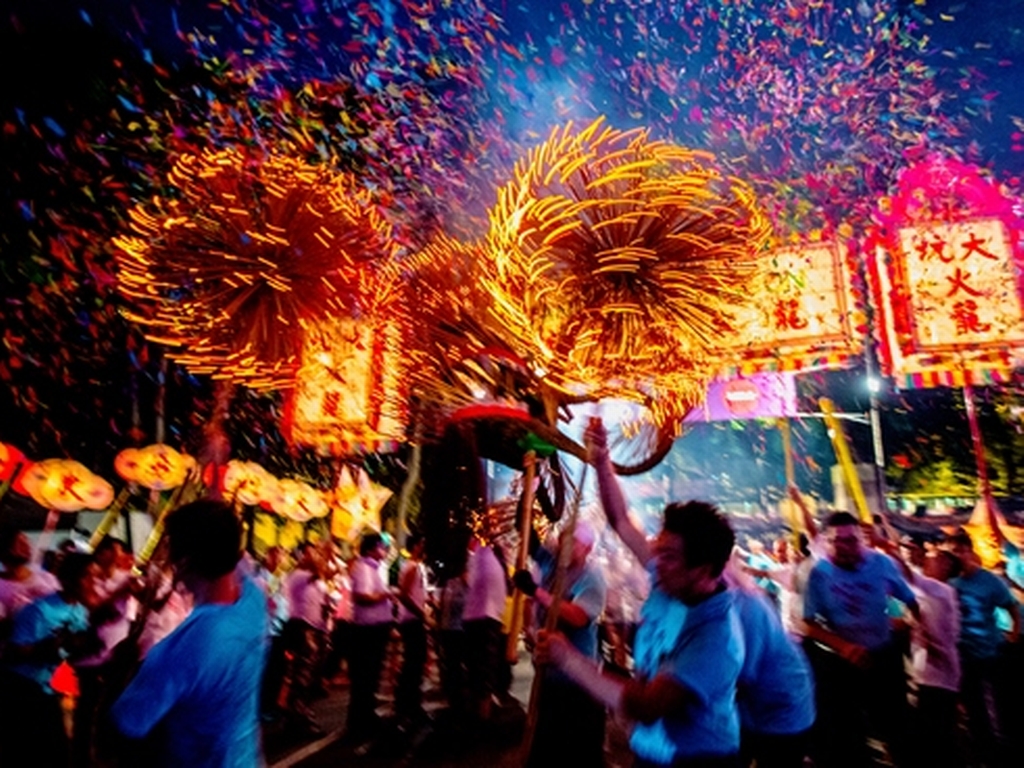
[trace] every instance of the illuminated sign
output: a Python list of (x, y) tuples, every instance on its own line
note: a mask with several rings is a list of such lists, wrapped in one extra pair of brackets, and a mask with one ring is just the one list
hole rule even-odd
[(889, 253), (888, 265), (878, 273), (887, 367), (894, 376), (908, 378), (911, 385), (928, 386), (943, 384), (986, 383), (1007, 377), (1013, 366), (1013, 349), (1024, 349), (1024, 316), (1015, 269), (1013, 248), (1005, 224), (997, 217), (949, 223), (925, 223), (898, 229), (895, 252)]

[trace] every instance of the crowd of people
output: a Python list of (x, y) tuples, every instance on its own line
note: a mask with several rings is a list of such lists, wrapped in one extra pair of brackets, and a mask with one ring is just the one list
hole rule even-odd
[[(428, 670), (435, 670), (446, 724), (457, 737), (485, 734), (508, 695), (519, 640), (532, 652), (539, 690), (523, 753), (528, 766), (605, 765), (608, 715), (623, 715), (637, 767), (650, 766), (1006, 766), (1020, 763), (1019, 687), (1024, 680), (1018, 602), (1024, 569), (1018, 550), (1003, 538), (1005, 568), (985, 569), (966, 531), (924, 542), (895, 536), (886, 525), (865, 526), (847, 512), (830, 513), (820, 527), (800, 499), (803, 528), (773, 542), (748, 541), (742, 550), (726, 516), (706, 502), (670, 503), (657, 536), (650, 540), (634, 523), (608, 456), (605, 428), (595, 420), (585, 434), (607, 528), (637, 565), (599, 563), (595, 548), (602, 535), (594, 521), (575, 519), (545, 541), (531, 536), (528, 567), (513, 572), (485, 515), (479, 530), (467, 535), (464, 558), (436, 577), (426, 561), (424, 538), (412, 531), (400, 550), (386, 533), (366, 532), (351, 555), (336, 542), (303, 543), (290, 554), (271, 546), (258, 558), (242, 551), (242, 523), (230, 504), (196, 501), (169, 514), (161, 549), (143, 568), (116, 538), (103, 538), (91, 552), (63, 546), (41, 565), (23, 531), (4, 530), (0, 542), (0, 766), (170, 765), (260, 766), (262, 728), (272, 722), (308, 738), (322, 733), (313, 704), (329, 688), (348, 689), (346, 737), (357, 751), (381, 738), (408, 737), (431, 728), (422, 693)], [(511, 595), (518, 589), (529, 601), (522, 637), (509, 640)], [(392, 717), (380, 717), (383, 681), (393, 693)], [(626, 591), (643, 601), (638, 613), (627, 608)]]

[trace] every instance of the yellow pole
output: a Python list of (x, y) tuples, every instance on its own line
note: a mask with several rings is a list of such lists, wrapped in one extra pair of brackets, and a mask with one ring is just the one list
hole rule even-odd
[[(517, 554), (516, 571), (526, 569), (532, 521), (534, 494), (534, 482), (536, 474), (536, 455), (534, 451), (528, 451), (524, 457), (524, 487), (522, 497), (523, 512), (520, 527), (520, 546)], [(519, 635), (521, 633), (524, 621), (524, 594), (518, 589), (514, 592), (510, 625), (506, 650), (506, 660), (510, 663), (515, 663), (518, 655), (517, 651)]]
[(779, 501), (779, 506), (784, 520), (789, 526), (792, 532), (794, 546), (798, 543), (802, 524), (794, 503), (788, 496), (789, 488), (796, 488), (792, 448), (791, 425), (788, 417), (780, 417), (777, 422), (782, 436), (787, 496)]
[(863, 490), (856, 472), (845, 435), (839, 422), (835, 415), (834, 403), (829, 398), (822, 398), (819, 402), (840, 467), (860, 518), (865, 523), (870, 525), (873, 521)]
[(130, 495), (130, 486), (125, 486), (121, 491), (92, 535), (88, 543), (90, 550), (94, 550), (98, 546), (100, 542), (109, 532), (118, 519), (122, 510)]

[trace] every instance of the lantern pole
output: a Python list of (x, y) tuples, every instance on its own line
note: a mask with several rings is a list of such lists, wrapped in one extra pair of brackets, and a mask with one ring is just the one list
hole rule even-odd
[(969, 384), (965, 384), (962, 390), (975, 458), (978, 484), (981, 495), (989, 515), (989, 519), (995, 519), (996, 510), (985, 455), (983, 439), (978, 420), (973, 394), (973, 387)]
[[(536, 453), (531, 450), (524, 454), (524, 485), (521, 500), (520, 541), (517, 555), (516, 570), (520, 571), (526, 569), (532, 527), (534, 496), (534, 482), (536, 475)], [(511, 617), (511, 623), (506, 650), (506, 659), (510, 664), (516, 661), (519, 636), (523, 626), (524, 596), (521, 590), (516, 589), (513, 598)]]

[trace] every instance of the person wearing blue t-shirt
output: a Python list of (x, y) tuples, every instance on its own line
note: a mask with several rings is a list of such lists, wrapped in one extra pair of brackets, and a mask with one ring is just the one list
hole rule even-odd
[(151, 650), (134, 679), (113, 706), (111, 717), (122, 735), (137, 740), (155, 734), (158, 742), (152, 745), (155, 758), (161, 765), (218, 768), (249, 768), (261, 764), (259, 721), (260, 686), (269, 642), (269, 628), (265, 599), (257, 586), (236, 571), (241, 551), (241, 526), (231, 507), (216, 501), (198, 501), (181, 507), (168, 515), (166, 527), (170, 560), (179, 580), (193, 596), (194, 608), (188, 619)]
[(90, 556), (82, 553), (71, 553), (62, 558), (57, 575), (61, 586), (60, 592), (43, 596), (25, 606), (15, 617), (0, 669), (0, 765), (18, 768), (22, 766), (67, 765), (69, 760), (69, 744), (59, 697), (50, 683), (62, 661), (72, 662), (95, 651), (99, 643), (89, 629), (89, 610), (96, 602), (94, 583), (98, 569)]
[[(544, 670), (540, 693), (536, 731), (527, 765), (539, 767), (551, 765), (604, 766), (605, 708), (590, 697), (588, 693), (556, 669)], [(597, 622), (605, 607), (607, 589), (603, 576), (588, 560), (596, 540), (595, 530), (584, 521), (579, 521), (574, 529), (568, 566), (565, 575), (563, 596), (559, 605), (558, 627), (574, 648), (589, 659), (596, 660), (598, 653)], [(543, 626), (554, 599), (553, 592), (559, 554), (539, 544), (534, 534), (530, 543), (530, 555), (541, 571), (541, 586), (536, 585), (529, 571), (517, 571), (514, 579), (516, 586), (532, 599), (537, 609), (536, 626)]]
[(745, 655), (739, 682), (737, 698), (742, 728), (742, 751), (746, 762), (755, 761), (758, 768), (801, 768), (807, 753), (809, 733), (815, 721), (814, 682), (810, 666), (801, 648), (795, 644), (783, 628), (777, 612), (765, 596), (738, 584), (732, 588), (735, 604), (743, 631)]
[(652, 565), (657, 578), (644, 610), (636, 641), (638, 678), (628, 682), (601, 674), (591, 660), (579, 653), (560, 634), (542, 635), (537, 646), (538, 660), (551, 662), (602, 703), (637, 723), (630, 741), (638, 766), (735, 766), (739, 765), (740, 723), (735, 694), (744, 658), (743, 634), (733, 596), (722, 576), (736, 539), (726, 519), (711, 505), (702, 502), (674, 503), (665, 508), (663, 528), (652, 546), (630, 520), (608, 456), (606, 431), (598, 420), (592, 420), (585, 438), (597, 473), (602, 504), (619, 537), (646, 567)]
[(908, 758), (906, 681), (901, 648), (895, 641), (889, 615), (890, 599), (895, 598), (917, 617), (919, 611), (914, 594), (889, 556), (864, 547), (858, 522), (850, 513), (836, 512), (827, 521), (829, 558), (818, 563), (810, 573), (804, 607), (805, 635), (828, 653), (815, 653), (817, 679), (821, 760), (827, 765), (859, 767), (869, 763), (866, 723), (883, 738), (896, 765), (905, 765)]
[[(1007, 691), (1000, 678), (1005, 672), (1001, 660), (1006, 654), (1004, 643), (1015, 646), (1019, 639), (1020, 620), (1018, 607), (1007, 585), (996, 575), (984, 569), (967, 532), (961, 530), (953, 539), (953, 554), (959, 559), (961, 574), (949, 582), (957, 591), (960, 611), (961, 698), (968, 716), (968, 727), (977, 757), (989, 765), (1012, 765), (1010, 742), (1017, 726), (1006, 714), (1013, 709), (1006, 699), (1019, 697), (1019, 691)], [(1000, 608), (1010, 616), (1010, 630), (1004, 638), (997, 621), (997, 612)]]

